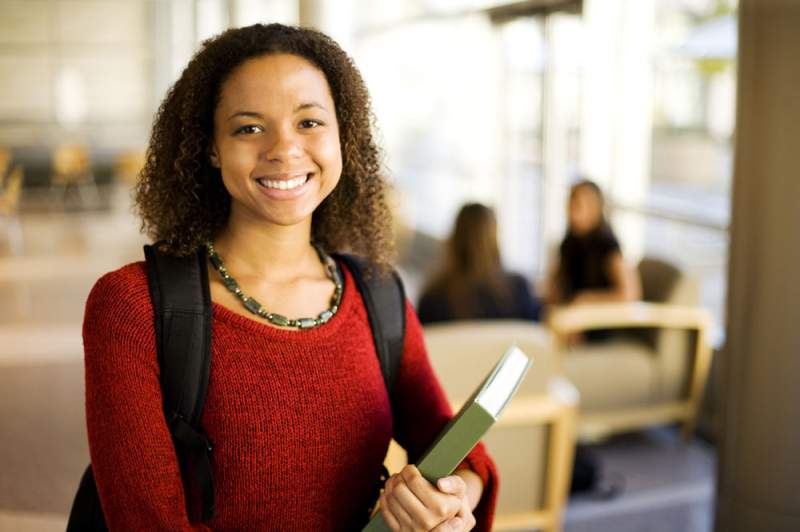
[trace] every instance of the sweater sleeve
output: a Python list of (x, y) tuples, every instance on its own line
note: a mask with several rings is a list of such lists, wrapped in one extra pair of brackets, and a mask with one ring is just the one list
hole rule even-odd
[[(453, 414), (445, 394), (430, 364), (424, 342), (422, 329), (412, 306), (406, 303), (406, 329), (403, 356), (395, 385), (393, 400), (395, 440), (407, 451), (410, 463), (416, 462), (442, 430)], [(458, 467), (471, 469), (479, 475), (483, 483), (483, 494), (474, 512), (477, 523), (475, 530), (482, 531), (491, 530), (498, 487), (498, 477), (495, 465), (489, 456), (483, 444), (479, 443)]]
[(182, 481), (174, 447), (163, 415), (152, 311), (143, 264), (138, 262), (106, 275), (93, 286), (86, 305), (83, 328), (85, 362), (87, 426), (92, 467), (105, 518), (110, 530), (211, 530), (204, 525), (191, 525), (187, 515)]

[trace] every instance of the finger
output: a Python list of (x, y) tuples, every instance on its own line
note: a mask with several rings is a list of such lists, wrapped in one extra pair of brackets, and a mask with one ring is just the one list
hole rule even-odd
[(433, 529), (434, 532), (470, 531), (474, 529), (477, 523), (475, 517), (466, 505), (458, 515), (440, 524), (440, 525)]
[(412, 527), (416, 521), (411, 514), (407, 506), (408, 502), (409, 492), (402, 479), (398, 476), (397, 478), (393, 479), (391, 485), (388, 486), (384, 494), (387, 507), (401, 526), (401, 528), (406, 527)]
[(384, 487), (384, 490), (381, 495), (382, 504), (381, 505), (391, 517), (398, 525), (398, 528), (402, 528), (402, 525), (407, 522), (407, 513), (397, 506), (396, 497), (396, 493), (398, 484), (403, 482), (401, 478), (397, 474), (391, 476), (387, 481)]
[(464, 521), (464, 530), (471, 530), (475, 527), (477, 523), (474, 515), (468, 501), (466, 495), (463, 499), (463, 504), (461, 509), (456, 517), (461, 517)]
[(418, 469), (413, 466), (407, 466), (399, 473), (412, 493), (433, 516), (436, 520), (434, 524), (438, 524), (447, 519), (452, 517), (457, 513), (460, 506), (460, 500), (441, 492), (419, 473)]
[[(426, 507), (423, 502), (412, 492), (402, 475), (394, 486), (392, 496), (392, 502), (396, 502), (400, 507), (408, 516), (408, 522), (401, 518), (401, 524), (405, 524), (415, 529), (422, 528), (426, 530), (430, 530), (443, 521), (453, 515), (440, 515)], [(429, 486), (429, 489), (433, 490), (433, 486)]]
[(442, 523), (436, 530), (451, 531), (472, 530), (476, 525), (476, 521), (469, 505), (467, 496), (466, 483), (463, 478), (457, 475), (449, 477), (444, 477), (437, 482), (437, 484), (443, 492), (452, 491), (454, 496), (458, 496), (461, 503), (459, 510), (456, 516)]
[(401, 526), (398, 520), (394, 515), (390, 509), (388, 503), (386, 499), (385, 493), (381, 493), (379, 500), (380, 508), (380, 512), (385, 522), (392, 532), (397, 532), (401, 530)]
[(457, 516), (442, 523), (433, 529), (432, 528), (432, 532), (448, 532), (465, 530), (469, 530), (468, 528), (464, 528), (464, 520), (460, 517)]

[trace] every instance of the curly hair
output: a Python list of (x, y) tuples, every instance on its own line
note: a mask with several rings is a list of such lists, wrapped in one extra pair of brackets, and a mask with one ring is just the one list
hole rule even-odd
[(332, 193), (317, 207), (312, 216), (312, 240), (329, 252), (351, 251), (365, 256), (381, 269), (389, 267), (395, 253), (390, 210), (387, 204), (388, 185), (382, 174), (381, 153), (373, 137), (373, 116), (370, 109), (370, 98), (362, 77), (351, 59), (331, 38), (315, 30), (276, 24), (256, 25), (228, 30), (204, 42), (165, 97), (155, 117), (145, 163), (134, 192), (136, 209), (142, 221), (142, 230), (174, 255), (186, 255), (195, 251), (204, 241), (213, 239), (226, 224), (230, 213), (231, 199), (223, 184), (220, 170), (212, 166), (208, 156), (214, 128), (214, 111), (219, 102), (222, 85), (236, 67), (249, 59), (267, 54), (286, 53), (305, 58), (324, 73), (331, 91), (338, 121), (343, 165), (341, 179)]

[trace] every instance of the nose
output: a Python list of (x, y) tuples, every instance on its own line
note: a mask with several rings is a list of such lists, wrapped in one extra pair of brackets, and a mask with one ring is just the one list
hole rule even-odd
[(269, 161), (276, 162), (283, 162), (300, 157), (303, 152), (302, 142), (299, 133), (292, 128), (282, 127), (278, 127), (273, 130), (272, 134), (268, 136), (267, 142), (263, 151), (262, 156)]

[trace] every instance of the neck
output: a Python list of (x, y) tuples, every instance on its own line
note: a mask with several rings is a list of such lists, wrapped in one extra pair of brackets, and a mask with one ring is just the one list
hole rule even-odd
[(317, 254), (310, 242), (311, 230), (311, 219), (292, 226), (280, 226), (254, 221), (245, 221), (237, 219), (232, 212), (228, 224), (214, 241), (215, 248), (231, 271), (246, 275), (254, 275), (266, 280), (277, 282), (287, 282), (300, 276), (318, 274), (322, 267)]

